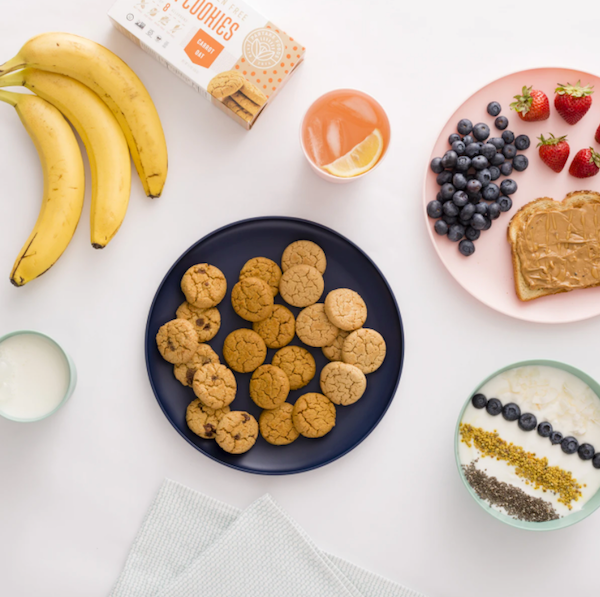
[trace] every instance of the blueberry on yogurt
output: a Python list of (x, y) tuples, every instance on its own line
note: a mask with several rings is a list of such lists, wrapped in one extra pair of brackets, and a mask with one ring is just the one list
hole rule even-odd
[(500, 400), (496, 398), (490, 398), (487, 403), (486, 410), (490, 415), (495, 416), (499, 415), (502, 411), (502, 404)]
[(472, 398), (472, 403), (475, 408), (480, 409), (485, 408), (487, 404), (487, 399), (485, 395), (480, 393), (476, 393)]

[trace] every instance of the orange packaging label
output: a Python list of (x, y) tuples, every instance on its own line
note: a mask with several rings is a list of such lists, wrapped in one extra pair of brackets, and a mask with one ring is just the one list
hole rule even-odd
[(185, 48), (185, 52), (194, 63), (205, 68), (209, 68), (225, 47), (214, 39), (201, 28), (193, 37)]

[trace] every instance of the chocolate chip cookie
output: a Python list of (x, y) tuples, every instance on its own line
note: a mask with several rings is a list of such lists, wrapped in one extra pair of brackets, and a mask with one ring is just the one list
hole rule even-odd
[(198, 345), (198, 339), (197, 334), (193, 326), (189, 321), (182, 319), (174, 319), (161, 326), (156, 336), (157, 347), (162, 357), (167, 361), (173, 364), (185, 363), (191, 359)]
[(205, 406), (214, 409), (219, 409), (229, 405), (234, 399), (236, 395), (237, 387), (236, 379), (231, 370), (221, 364), (210, 363), (197, 369), (193, 379), (193, 389), (195, 394)]
[(218, 308), (214, 307), (203, 309), (197, 307), (187, 302), (183, 302), (176, 311), (176, 317), (190, 321), (195, 327), (200, 342), (208, 342), (216, 335), (220, 328), (221, 324), (221, 316)]
[(232, 454), (240, 454), (246, 452), (255, 444), (258, 434), (258, 424), (255, 418), (247, 412), (239, 411), (231, 411), (222, 417), (217, 427), (216, 436), (216, 442), (225, 451)]
[(182, 278), (181, 283), (181, 288), (185, 296), (187, 301), (196, 307), (203, 309), (215, 306), (222, 301), (226, 293), (227, 287), (227, 283), (224, 275), (217, 267), (204, 263), (195, 265), (188, 269)]
[(213, 409), (206, 406), (197, 398), (188, 405), (186, 413), (186, 421), (188, 426), (192, 432), (204, 439), (214, 439), (216, 434), (216, 430), (219, 422), (225, 414), (231, 411), (229, 406), (219, 409)]
[(219, 357), (208, 344), (198, 344), (195, 352), (191, 359), (185, 363), (182, 364), (174, 365), (174, 374), (177, 380), (185, 386), (192, 387), (194, 375), (198, 368), (210, 363), (219, 363)]
[(325, 396), (318, 393), (308, 393), (299, 397), (294, 406), (292, 415), (294, 426), (299, 432), (302, 435), (309, 438), (316, 438), (324, 436), (335, 426), (336, 416), (335, 405)]

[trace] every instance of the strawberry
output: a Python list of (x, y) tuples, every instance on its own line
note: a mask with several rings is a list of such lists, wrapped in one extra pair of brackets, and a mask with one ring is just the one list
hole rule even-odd
[(599, 126), (596, 132), (595, 137), (595, 141), (600, 144), (600, 126)]
[(593, 148), (580, 150), (575, 156), (570, 166), (569, 171), (570, 174), (578, 178), (586, 178), (596, 175), (600, 170), (600, 154), (594, 151)]
[(541, 91), (525, 86), (522, 90), (522, 95), (513, 96), (517, 101), (510, 104), (510, 108), (516, 111), (521, 119), (528, 122), (539, 121), (548, 119), (550, 115), (550, 109), (548, 97)]
[(559, 84), (555, 91), (556, 94), (554, 104), (558, 112), (565, 121), (572, 125), (576, 124), (588, 111), (592, 104), (591, 94), (593, 93), (593, 86), (582, 87), (580, 80), (576, 85), (566, 84), (568, 85)]
[(564, 136), (557, 138), (551, 133), (550, 136), (547, 140), (542, 135), (539, 137), (540, 143), (538, 144), (540, 157), (544, 163), (557, 173), (562, 171), (568, 159), (570, 152), (570, 147), (566, 140), (566, 136)]

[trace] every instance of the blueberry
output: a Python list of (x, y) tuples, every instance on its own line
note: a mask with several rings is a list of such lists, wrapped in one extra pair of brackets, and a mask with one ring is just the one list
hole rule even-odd
[(490, 161), (490, 162), (493, 166), (497, 166), (498, 167), (504, 164), (506, 160), (505, 156), (501, 152), (497, 152), (495, 156), (494, 155)]
[[(469, 169), (471, 165), (471, 159), (467, 156), (459, 156), (456, 163), (455, 170), (459, 172), (467, 172)], [(441, 160), (440, 163), (441, 165)]]
[(475, 244), (470, 240), (464, 239), (459, 242), (459, 250), (461, 254), (468, 257), (472, 255), (475, 251)]
[(537, 424), (537, 420), (535, 416), (531, 413), (523, 413), (519, 418), (518, 424), (519, 428), (525, 431), (531, 431), (536, 428)]
[(456, 242), (460, 241), (463, 237), (465, 232), (465, 227), (460, 224), (454, 224), (449, 228), (448, 237), (451, 241)]
[(463, 190), (466, 188), (467, 184), (467, 180), (463, 173), (456, 173), (453, 177), (452, 182), (453, 186), (457, 189), (459, 190)]
[(500, 190), (496, 184), (490, 182), (484, 189), (482, 193), (483, 197), (486, 201), (495, 201), (499, 198), (500, 194)]
[(463, 140), (458, 140), (453, 143), (452, 144), (452, 149), (458, 156), (462, 156), (464, 154), (466, 146), (465, 145), (462, 141)]
[(494, 181), (498, 179), (500, 177), (501, 173), (499, 168), (495, 166), (490, 166), (489, 170), (490, 172), (491, 180)]
[(453, 203), (458, 207), (462, 207), (466, 206), (469, 200), (468, 196), (464, 191), (460, 190), (459, 190), (454, 193), (454, 194), (452, 198)]
[(486, 218), (481, 214), (475, 213), (477, 214), (474, 214), (471, 220), (471, 227), (472, 227), (477, 230), (482, 230), (485, 228)]
[(449, 145), (452, 145), (454, 142), (463, 140), (462, 139), (462, 138), (459, 134), (455, 133), (453, 133), (449, 136), (448, 141)]
[(495, 416), (499, 415), (502, 411), (502, 403), (496, 398), (490, 398), (487, 403), (486, 410), (490, 415)]
[(452, 150), (448, 150), (442, 158), (441, 162), (444, 168), (454, 168), (457, 162), (458, 154)]
[(490, 218), (488, 217), (484, 217), (484, 224), (483, 231), (485, 231), (492, 227), (492, 222)]
[[(504, 158), (510, 159), (514, 158), (517, 153), (517, 149), (513, 144), (508, 144), (503, 147), (502, 154), (506, 157)], [(444, 163), (444, 159), (442, 157), (442, 163)]]
[(456, 216), (452, 216), (445, 214), (442, 216), (442, 220), (449, 226), (450, 226), (458, 222), (458, 217)]
[(472, 132), (473, 127), (472, 123), (470, 120), (466, 119), (461, 119), (463, 120), (460, 120), (457, 126), (457, 131), (462, 135), (467, 135)]
[(495, 146), (490, 143), (485, 143), (481, 149), (481, 155), (490, 160), (496, 155), (497, 150)]
[(434, 228), (436, 233), (441, 236), (445, 236), (448, 232), (449, 227), (448, 226), (448, 225), (444, 220), (440, 219), (435, 222)]
[(443, 172), (444, 168), (441, 163), (441, 158), (437, 157), (433, 158), (430, 164), (430, 168), (434, 173), (439, 174)]
[(427, 206), (427, 213), (430, 218), (440, 218), (442, 215), (442, 205), (438, 200), (434, 200), (429, 202)]
[[(443, 200), (447, 200), (452, 198), (456, 190), (454, 186), (450, 183), (445, 183), (441, 188), (441, 192), (440, 190)], [(502, 181), (505, 182), (507, 181)]]
[(502, 133), (502, 138), (506, 144), (509, 144), (514, 142), (515, 138), (515, 136), (513, 132), (509, 130), (507, 130)]
[(504, 162), (500, 167), (500, 171), (503, 176), (509, 176), (511, 175), (513, 170), (513, 166), (511, 162)]
[(479, 155), (480, 153), (480, 148), (478, 144), (476, 143), (471, 143), (467, 145), (466, 144), (465, 155), (471, 158), (475, 158), (474, 157)]
[(541, 437), (549, 437), (553, 430), (552, 425), (548, 422), (543, 422), (539, 424), (537, 429), (538, 433)]
[(521, 416), (521, 411), (518, 405), (514, 403), (509, 403), (503, 406), (502, 412), (503, 418), (508, 421), (516, 421)]
[(516, 137), (515, 144), (518, 150), (525, 150), (529, 148), (530, 146), (530, 138), (526, 135), (520, 135)]
[(514, 157), (512, 162), (515, 170), (519, 172), (523, 171), (528, 168), (529, 162), (528, 158), (525, 155), (519, 154)]
[(564, 453), (569, 454), (573, 454), (578, 451), (579, 444), (576, 438), (572, 437), (573, 436), (568, 436), (563, 439), (561, 443), (561, 448)]
[(482, 188), (482, 184), (479, 180), (475, 179), (472, 179), (468, 181), (467, 186), (466, 188), (468, 193), (473, 194), (478, 193)]
[(579, 457), (583, 460), (590, 460), (594, 457), (595, 449), (590, 443), (585, 443), (580, 445), (578, 449), (578, 453)]
[(476, 205), (480, 203), (482, 199), (482, 195), (481, 191), (476, 193), (468, 193), (469, 197), (469, 200), (471, 203)]
[(487, 109), (488, 114), (492, 116), (497, 116), (500, 114), (501, 110), (502, 109), (500, 104), (496, 101), (493, 101), (488, 104)]
[(448, 201), (443, 204), (443, 205), (442, 209), (444, 214), (453, 217), (457, 217), (459, 213), (459, 208), (452, 202), (454, 201)]
[(472, 161), (472, 167), (476, 170), (483, 170), (483, 169), (488, 167), (489, 166), (489, 162), (487, 158), (482, 155), (477, 155), (479, 156), (474, 157)]
[(468, 222), (476, 212), (476, 208), (474, 204), (468, 203), (462, 208), (458, 218), (464, 222)]
[(473, 131), (473, 136), (479, 141), (484, 141), (488, 138), (490, 134), (490, 130), (489, 126), (483, 123), (479, 123), (474, 126)]
[(465, 135), (462, 140), (465, 144), (465, 146), (467, 146), (475, 142), (475, 140), (473, 136), (469, 134)]
[(549, 436), (550, 440), (553, 445), (559, 444), (562, 442), (563, 438), (563, 434), (557, 431), (552, 431)]
[(596, 453), (593, 458), (592, 461), (594, 468), (599, 469), (600, 469), (600, 453)]
[(480, 234), (480, 231), (475, 229), (470, 226), (468, 227), (467, 227), (465, 232), (465, 236), (468, 240), (475, 241), (479, 238)]
[[(516, 182), (511, 179), (506, 179), (501, 182), (500, 188), (501, 192), (505, 195), (510, 195), (516, 192), (518, 187)], [(443, 187), (442, 192), (443, 194)]]
[(482, 185), (482, 187), (487, 187), (491, 182), (491, 173), (489, 169), (485, 168), (476, 173), (476, 178)]
[(501, 150), (504, 146), (505, 145), (505, 141), (500, 137), (495, 137), (488, 139), (487, 143), (493, 145), (497, 150)]
[(495, 119), (495, 125), (498, 130), (502, 130), (506, 129), (509, 123), (508, 119), (504, 116), (500, 116)]
[(484, 408), (487, 404), (487, 400), (486, 396), (480, 393), (476, 394), (472, 397), (472, 403), (475, 408), (480, 409)]
[(488, 211), (487, 215), (490, 220), (494, 220), (498, 218), (499, 217), (501, 212), (499, 204), (496, 202), (492, 203), (488, 206)]
[(442, 186), (447, 183), (451, 181), (453, 176), (452, 172), (448, 171), (444, 171), (440, 173), (439, 173), (436, 179), (437, 185)]
[(501, 212), (508, 212), (512, 207), (512, 201), (509, 197), (505, 196), (501, 196), (497, 201), (496, 203), (497, 203)]
[(488, 215), (489, 208), (488, 204), (482, 201), (475, 206), (476, 208), (476, 213), (480, 214), (484, 216)]

